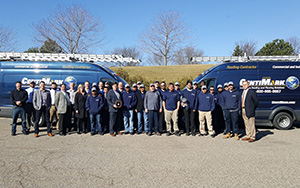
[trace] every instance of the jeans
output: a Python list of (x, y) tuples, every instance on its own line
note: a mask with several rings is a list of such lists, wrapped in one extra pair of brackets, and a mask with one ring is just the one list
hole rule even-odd
[(16, 131), (16, 125), (19, 114), (20, 114), (22, 121), (22, 132), (25, 132), (26, 130), (26, 113), (24, 108), (23, 107), (13, 106), (12, 117), (13, 122), (12, 123), (12, 133), (15, 133)]
[[(233, 128), (233, 133), (236, 134), (238, 134), (239, 131), (238, 126), (238, 118), (239, 116), (238, 111), (223, 110), (225, 119), (226, 133), (226, 134), (231, 132), (232, 130)], [(232, 129), (231, 128), (232, 126)]]
[[(155, 127), (154, 129), (155, 133), (159, 132), (159, 120), (158, 122), (159, 116), (158, 118), (159, 114), (158, 110), (149, 110), (148, 114), (149, 122), (149, 132), (152, 132), (153, 126)], [(145, 132), (147, 133), (146, 129)]]
[(36, 110), (35, 125), (35, 134), (38, 134), (39, 132), (39, 124), (40, 118), (42, 115), (43, 113), (44, 115), (47, 127), (47, 133), (51, 133), (50, 115), (49, 109), (48, 111), (47, 108), (44, 106), (43, 108), (42, 106), (40, 110)]
[(126, 132), (133, 132), (134, 128), (133, 123), (133, 112), (135, 111), (131, 110), (123, 110), (124, 125), (125, 131)]
[(99, 133), (103, 132), (102, 131), (100, 120), (100, 114), (91, 114), (90, 112), (91, 131), (91, 133), (95, 133), (97, 129), (98, 133)]
[(137, 112), (138, 124), (138, 132), (142, 132), (143, 128), (142, 120), (144, 117), (144, 128), (145, 132), (149, 132), (149, 124), (148, 115), (144, 110), (140, 112)]

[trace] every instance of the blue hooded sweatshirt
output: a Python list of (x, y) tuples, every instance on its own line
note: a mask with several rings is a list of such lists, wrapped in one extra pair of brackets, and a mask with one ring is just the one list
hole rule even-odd
[(214, 96), (212, 95), (208, 92), (205, 93), (205, 94), (201, 91), (196, 98), (195, 107), (194, 105), (194, 110), (203, 111), (213, 111), (215, 107), (215, 105)]
[(104, 100), (102, 96), (100, 95), (96, 95), (95, 97), (92, 95), (88, 95), (86, 102), (86, 110), (89, 111), (90, 114), (96, 114), (100, 113), (101, 110), (104, 104)]

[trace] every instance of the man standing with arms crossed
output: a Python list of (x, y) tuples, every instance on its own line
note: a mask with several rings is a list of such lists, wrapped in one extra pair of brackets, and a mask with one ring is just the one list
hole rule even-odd
[(21, 87), (22, 85), (20, 81), (17, 81), (16, 84), (16, 89), (11, 92), (10, 94), (10, 98), (13, 105), (12, 118), (13, 122), (12, 123), (12, 136), (15, 136), (16, 134), (16, 125), (19, 114), (20, 114), (22, 121), (22, 132), (24, 135), (28, 135), (28, 133), (26, 130), (26, 113), (24, 107), (28, 98), (28, 96), (27, 92), (23, 89)]
[(249, 82), (245, 80), (242, 84), (243, 84), (243, 88), (244, 90), (242, 94), (241, 102), (242, 112), (242, 116), (244, 121), (246, 132), (246, 137), (242, 139), (243, 141), (254, 142), (255, 140), (256, 135), (255, 122), (255, 109), (257, 108), (258, 104), (258, 98), (256, 92), (253, 90), (249, 89)]

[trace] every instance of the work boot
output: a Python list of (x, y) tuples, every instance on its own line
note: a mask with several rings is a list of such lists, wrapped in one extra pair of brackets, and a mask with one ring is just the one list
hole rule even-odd
[(233, 134), (236, 136), (234, 136), (236, 140), (239, 140), (240, 139), (237, 133)]
[(231, 133), (230, 132), (228, 133), (223, 137), (224, 139), (231, 138)]

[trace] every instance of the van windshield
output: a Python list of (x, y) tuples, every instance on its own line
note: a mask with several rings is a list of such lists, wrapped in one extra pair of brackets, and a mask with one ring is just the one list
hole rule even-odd
[(215, 65), (206, 70), (194, 79), (193, 82), (195, 81), (199, 83), (205, 75), (206, 75), (218, 66), (220, 65)]

